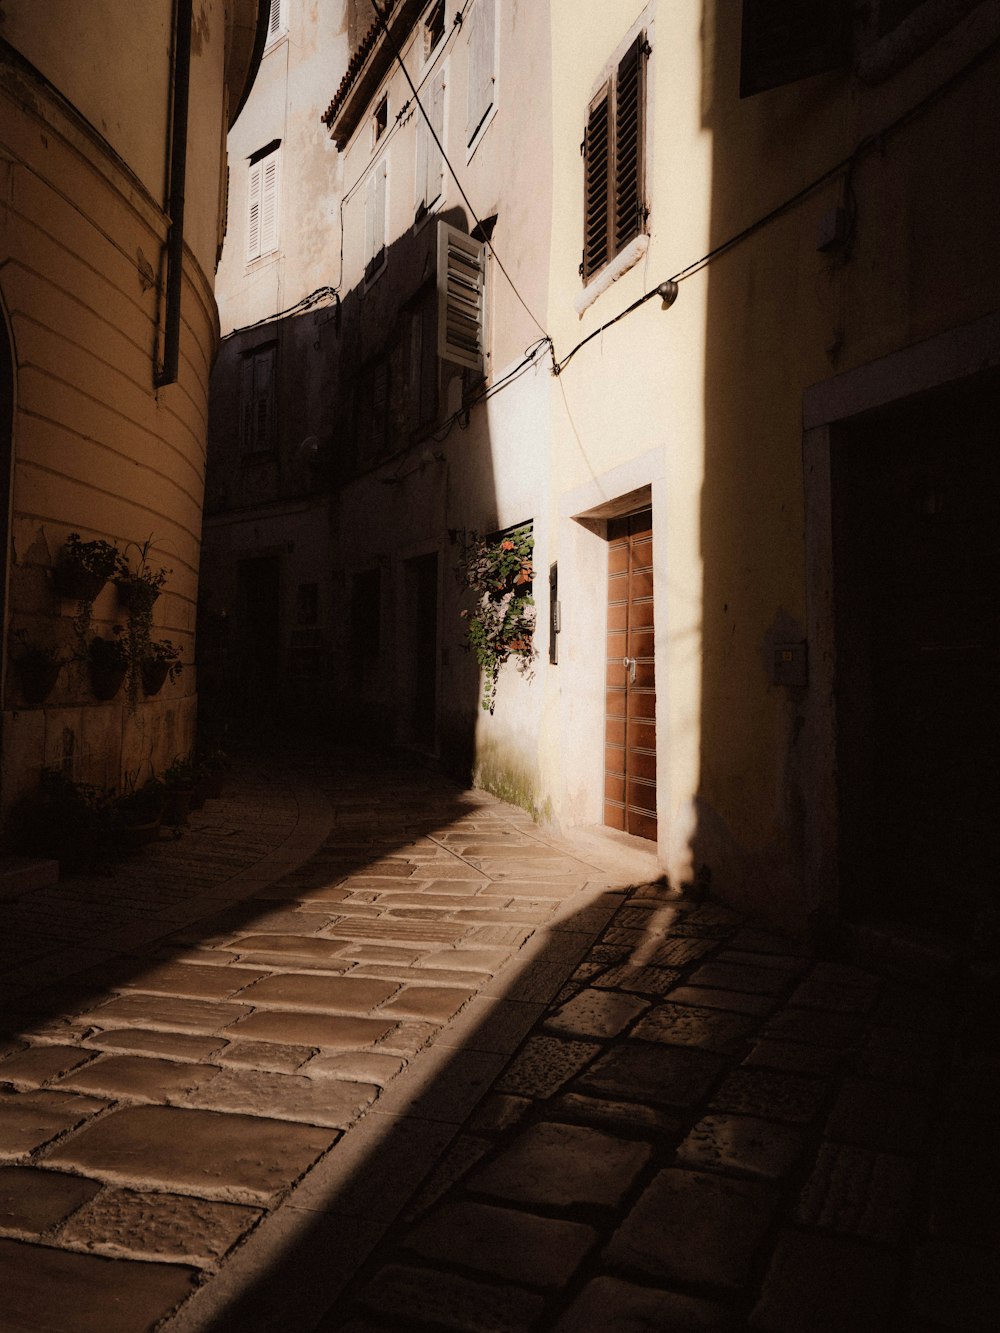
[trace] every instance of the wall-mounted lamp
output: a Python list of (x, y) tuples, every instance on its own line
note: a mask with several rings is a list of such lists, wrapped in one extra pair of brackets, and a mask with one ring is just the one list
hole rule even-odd
[(655, 290), (662, 300), (662, 309), (667, 309), (675, 302), (679, 293), (679, 287), (678, 283), (672, 280), (666, 280), (658, 285)]

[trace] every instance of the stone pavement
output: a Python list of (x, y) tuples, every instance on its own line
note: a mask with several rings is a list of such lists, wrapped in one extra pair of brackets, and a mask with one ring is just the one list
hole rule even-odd
[(109, 878), (74, 879), (5, 904), (0, 1102), (0, 1329), (108, 1333), (211, 1330), (507, 1330), (816, 1333), (978, 1333), (997, 1324), (997, 1009), (951, 975), (915, 978), (819, 957), (716, 905), (685, 901), (649, 879), (650, 859), (603, 837), (570, 843), (548, 835), (517, 809), (396, 762), (349, 757), (242, 775), (227, 799), (209, 804), (178, 842), (165, 841)]

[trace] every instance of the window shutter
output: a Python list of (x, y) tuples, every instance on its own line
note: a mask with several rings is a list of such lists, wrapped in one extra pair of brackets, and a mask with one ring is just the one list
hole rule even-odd
[(273, 390), (274, 348), (269, 348), (253, 356), (255, 381), (254, 386), (255, 401), (254, 446), (255, 451), (270, 450), (273, 446)]
[(583, 275), (585, 279), (602, 267), (610, 257), (610, 233), (609, 204), (611, 177), (611, 149), (610, 84), (606, 86), (590, 106), (584, 144), (584, 240)]
[(467, 145), (471, 143), (486, 117), (493, 103), (495, 44), (494, 0), (478, 0), (473, 15), (469, 46)]
[(270, 8), (268, 32), (268, 41), (273, 40), (282, 30), (282, 0), (271, 0)]
[(248, 185), (248, 218), (247, 241), (247, 260), (251, 261), (260, 255), (260, 207), (261, 185), (261, 162), (256, 162), (249, 168)]
[(278, 213), (279, 161), (277, 152), (261, 161), (262, 171), (260, 217), (260, 251), (262, 255), (274, 251), (278, 245)]
[(484, 325), (485, 245), (442, 221), (438, 225), (438, 354), (441, 359), (473, 369), (481, 371), (484, 365), (483, 329)]
[[(429, 136), (426, 203), (430, 205), (442, 194), (443, 177), (443, 156), (441, 148), (434, 141), (433, 136)], [(432, 87), (430, 114), (431, 123), (439, 143), (443, 142), (444, 126), (445, 79), (443, 70), (435, 77)]]
[(364, 194), (365, 214), (364, 257), (365, 277), (370, 278), (383, 252), (385, 244), (386, 186), (387, 161), (384, 156), (375, 166), (366, 181)]
[(642, 230), (644, 219), (643, 143), (644, 123), (644, 81), (646, 45), (644, 36), (640, 35), (629, 49), (618, 66), (616, 90), (615, 143), (614, 164), (615, 183), (614, 194), (614, 248), (616, 253)]
[(364, 242), (363, 261), (366, 271), (374, 256), (375, 250), (375, 206), (376, 178), (374, 170), (365, 181), (364, 194)]
[[(418, 131), (416, 175), (418, 192), (418, 215), (429, 209), (442, 193), (443, 169), (443, 157), (441, 149), (435, 141), (426, 121), (421, 118)], [(443, 70), (433, 79), (425, 107), (427, 116), (439, 142), (443, 141), (444, 127), (444, 110), (445, 80)]]
[(740, 93), (744, 97), (835, 68), (845, 62), (850, 52), (852, 0), (743, 0)]
[(374, 234), (375, 248), (373, 256), (376, 260), (384, 250), (386, 231), (387, 162), (384, 157), (375, 169), (375, 207), (374, 222), (375, 230)]

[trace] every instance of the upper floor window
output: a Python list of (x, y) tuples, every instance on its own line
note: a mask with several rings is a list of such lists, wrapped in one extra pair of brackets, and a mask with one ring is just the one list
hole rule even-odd
[(495, 0), (477, 0), (470, 21), (468, 72), (468, 111), (466, 141), (470, 147), (485, 123), (495, 103), (496, 67)]
[(415, 171), (416, 201), (416, 215), (418, 219), (426, 215), (442, 197), (444, 185), (444, 160), (441, 146), (444, 134), (445, 90), (445, 73), (441, 69), (426, 86), (422, 99), (423, 112), (417, 124), (416, 164)]
[(271, 0), (268, 24), (267, 43), (269, 45), (285, 34), (288, 28), (287, 13), (291, 0)]
[(423, 43), (423, 57), (426, 62), (443, 37), (445, 29), (445, 0), (434, 0), (425, 13), (422, 21)]
[(590, 104), (582, 151), (584, 159), (584, 245), (581, 272), (586, 282), (645, 229), (647, 215), (645, 181), (646, 60), (651, 49), (643, 32), (632, 42)]
[(380, 100), (376, 106), (373, 116), (373, 143), (377, 143), (385, 132), (388, 124), (388, 99), (386, 94)]
[(247, 246), (246, 257), (247, 263), (273, 252), (278, 248), (279, 191), (280, 179), (280, 141), (275, 141), (251, 155), (248, 179)]
[(275, 447), (275, 395), (274, 394), (277, 344), (271, 343), (248, 351), (242, 358), (241, 409), (241, 447), (244, 454), (271, 452)]

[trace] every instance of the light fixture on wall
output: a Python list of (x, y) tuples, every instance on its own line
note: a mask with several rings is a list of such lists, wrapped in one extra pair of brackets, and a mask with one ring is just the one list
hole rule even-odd
[(667, 309), (675, 302), (679, 293), (679, 287), (678, 283), (672, 280), (666, 280), (658, 285), (655, 290), (662, 300), (662, 308)]

